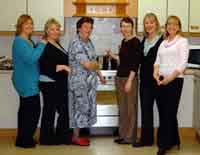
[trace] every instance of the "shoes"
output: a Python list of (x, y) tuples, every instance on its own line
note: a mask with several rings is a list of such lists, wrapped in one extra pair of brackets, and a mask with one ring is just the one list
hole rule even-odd
[(138, 142), (134, 142), (136, 143), (133, 143), (133, 147), (139, 147), (152, 146), (154, 144), (150, 143)]
[(89, 146), (90, 144), (89, 140), (85, 138), (80, 138), (76, 139), (72, 138), (72, 144), (82, 146)]
[(131, 144), (131, 142), (124, 139), (120, 141), (119, 140), (118, 144)]
[(159, 148), (158, 153), (157, 151), (157, 155), (166, 155), (166, 153), (167, 149), (165, 148)]
[(116, 138), (118, 139), (114, 139), (115, 144), (116, 143), (120, 143), (118, 142), (123, 141), (123, 138)]
[(36, 141), (29, 142), (25, 143), (26, 142), (21, 142), (18, 140), (17, 139), (15, 145), (16, 147), (27, 148), (35, 148), (37, 143), (36, 142)]
[(55, 140), (53, 140), (45, 141), (47, 140), (43, 141), (45, 140), (40, 140), (40, 145), (59, 145), (60, 143), (59, 142)]
[(159, 148), (157, 154), (158, 155), (166, 155), (166, 152), (173, 148), (175, 146), (177, 146), (177, 149), (180, 150), (180, 144), (176, 144), (178, 145), (175, 145), (163, 148)]

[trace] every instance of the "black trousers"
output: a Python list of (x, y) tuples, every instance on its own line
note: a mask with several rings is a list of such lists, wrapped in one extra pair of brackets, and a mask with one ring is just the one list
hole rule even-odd
[(40, 99), (39, 95), (34, 95), (36, 96), (24, 97), (20, 97), (20, 104), (18, 112), (18, 119), (17, 126), (18, 124), (17, 138), (16, 140), (18, 144), (27, 145), (35, 143), (33, 137), (37, 127), (40, 115), (40, 109), (41, 111), (40, 104)]
[(158, 108), (160, 124), (158, 130), (158, 136), (157, 134), (158, 139), (157, 143), (159, 148), (169, 148), (176, 145), (180, 145), (180, 139), (178, 129), (177, 113), (183, 85), (183, 78), (176, 78), (176, 79), (167, 85), (165, 86), (160, 86), (158, 92)]
[[(60, 143), (64, 143), (68, 141), (69, 139), (68, 135), (69, 129), (68, 105), (67, 83), (49, 82), (41, 82), (40, 84), (40, 88), (42, 93), (43, 99), (43, 110), (41, 122), (40, 138), (40, 142), (43, 143), (55, 143), (56, 141)], [(54, 127), (55, 118), (56, 112), (58, 113), (58, 117), (56, 121), (56, 127)]]
[(150, 145), (154, 143), (154, 127), (153, 116), (154, 112), (153, 111), (154, 104), (157, 99), (157, 88), (158, 87), (154, 86), (143, 85), (141, 82), (140, 87), (140, 96), (141, 114), (141, 132), (140, 141), (145, 144), (149, 144)]

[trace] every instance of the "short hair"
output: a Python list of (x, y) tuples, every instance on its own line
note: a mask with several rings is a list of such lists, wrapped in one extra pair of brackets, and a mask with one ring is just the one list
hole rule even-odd
[(61, 26), (61, 24), (54, 18), (49, 18), (46, 22), (44, 26), (44, 33), (43, 38), (46, 39), (47, 39), (48, 36), (47, 31), (51, 25), (55, 24), (56, 26), (60, 28)]
[(148, 34), (145, 29), (145, 20), (148, 19), (153, 19), (155, 21), (156, 25), (156, 30), (157, 34), (160, 34), (161, 32), (160, 28), (160, 24), (156, 15), (157, 14), (151, 13), (147, 13), (144, 18), (143, 21), (143, 27), (144, 31), (143, 32), (144, 36), (148, 36)]
[(134, 23), (132, 19), (129, 17), (125, 17), (121, 19), (120, 23), (120, 27), (121, 27), (123, 22), (128, 23), (130, 23), (133, 29), (134, 25)]
[(93, 27), (94, 22), (93, 18), (89, 17), (82, 17), (77, 21), (76, 25), (77, 33), (79, 33), (79, 30), (77, 29), (81, 28), (84, 23), (90, 23), (92, 25), (92, 29)]
[(173, 20), (177, 21), (179, 27), (179, 31), (177, 31), (177, 34), (181, 34), (182, 32), (182, 26), (181, 21), (179, 17), (174, 15), (172, 15), (168, 17), (165, 24), (165, 37), (168, 37), (169, 35), (169, 33), (167, 31), (167, 27), (169, 20), (173, 19)]
[(22, 32), (22, 28), (23, 24), (27, 22), (28, 20), (32, 20), (31, 21), (33, 25), (33, 20), (31, 16), (26, 14), (22, 14), (22, 15), (18, 17), (16, 26), (16, 30), (15, 35), (17, 36), (21, 34)]

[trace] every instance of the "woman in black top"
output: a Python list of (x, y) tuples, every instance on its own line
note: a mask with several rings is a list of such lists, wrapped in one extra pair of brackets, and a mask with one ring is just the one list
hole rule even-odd
[[(59, 43), (60, 31), (60, 24), (54, 19), (49, 19), (45, 25), (45, 35), (44, 37), (47, 41), (47, 43), (43, 53), (40, 59), (40, 88), (42, 93), (43, 99), (43, 111), (41, 123), (40, 138), (40, 145), (50, 145), (67, 144), (70, 142), (70, 138), (68, 134), (68, 130), (69, 126), (68, 124), (69, 120), (68, 115), (68, 83), (67, 85), (68, 77), (68, 73), (70, 73), (70, 69), (68, 66), (68, 57), (67, 53), (64, 49)], [(56, 129), (54, 129), (54, 123), (56, 111), (58, 114), (56, 125)]]
[(121, 20), (120, 24), (121, 32), (124, 37), (122, 41), (120, 49), (119, 54), (118, 56), (114, 55), (109, 51), (108, 50), (108, 55), (118, 61), (118, 67), (117, 71), (116, 84), (117, 98), (119, 106), (119, 138), (113, 140), (117, 143), (122, 144), (129, 144), (133, 142), (135, 142), (137, 133), (137, 99), (138, 91), (137, 93), (138, 88), (137, 84), (138, 82), (137, 73), (138, 69), (141, 59), (142, 53), (140, 43), (140, 41), (134, 36), (133, 31), (134, 24), (131, 18), (127, 17), (126, 17)]
[(133, 146), (138, 147), (149, 146), (153, 145), (154, 141), (154, 137), (153, 116), (153, 111), (154, 103), (157, 98), (157, 92), (156, 94), (157, 86), (156, 82), (153, 76), (153, 65), (155, 61), (159, 45), (160, 45), (163, 39), (161, 35), (159, 34), (160, 32), (160, 25), (158, 20), (155, 14), (151, 13), (149, 13), (145, 15), (144, 20), (144, 38), (142, 41), (142, 46), (144, 57), (143, 55), (140, 71), (140, 90), (141, 112), (141, 119), (142, 117), (141, 126), (142, 129), (141, 134), (140, 141), (134, 144), (133, 145)]

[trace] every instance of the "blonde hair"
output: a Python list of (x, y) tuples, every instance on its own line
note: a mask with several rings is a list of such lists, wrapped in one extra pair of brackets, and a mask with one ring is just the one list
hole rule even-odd
[(165, 38), (169, 36), (169, 33), (167, 31), (167, 27), (169, 20), (173, 20), (177, 21), (179, 27), (179, 31), (178, 29), (177, 34), (182, 35), (181, 32), (182, 34), (182, 26), (181, 21), (179, 17), (174, 15), (172, 15), (168, 17), (165, 24)]
[(47, 39), (48, 35), (47, 32), (51, 25), (55, 24), (56, 26), (60, 28), (61, 26), (61, 25), (55, 18), (51, 18), (49, 19), (48, 19), (44, 26), (44, 32), (43, 39)]
[(144, 18), (143, 21), (143, 25), (144, 33), (143, 31), (144, 36), (148, 36), (148, 32), (146, 32), (145, 25), (145, 20), (148, 18), (153, 20), (154, 22), (155, 20), (156, 26), (156, 30), (157, 34), (160, 34), (161, 32), (160, 28), (160, 24), (157, 17), (154, 13), (147, 13)]
[(21, 34), (22, 32), (22, 28), (23, 24), (27, 22), (28, 20), (32, 20), (31, 21), (33, 25), (33, 20), (31, 16), (26, 14), (22, 14), (24, 15), (19, 16), (17, 20), (16, 29), (15, 35), (17, 36)]

